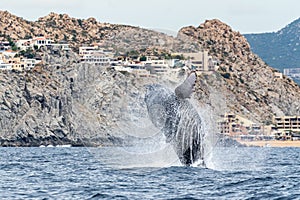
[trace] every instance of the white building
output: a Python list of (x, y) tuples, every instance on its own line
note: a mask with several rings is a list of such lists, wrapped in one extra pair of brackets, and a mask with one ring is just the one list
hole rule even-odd
[(21, 39), (22, 40), (18, 40), (16, 43), (16, 45), (18, 48), (19, 49), (22, 51), (27, 51), (25, 50), (33, 48), (31, 46), (31, 40)]
[(71, 50), (70, 45), (68, 43), (64, 42), (59, 42), (61, 43), (52, 43), (51, 46), (59, 48), (62, 50), (68, 51)]
[(82, 56), (89, 55), (90, 55), (95, 52), (98, 51), (98, 47), (96, 46), (91, 46), (93, 47), (88, 46), (86, 47), (79, 47), (79, 56), (84, 57)]
[(16, 46), (21, 50), (25, 51), (28, 49), (33, 49), (37, 48), (38, 49), (43, 46), (57, 46), (63, 49), (64, 50), (68, 50), (70, 49), (69, 44), (65, 43), (61, 44), (57, 44), (52, 41), (54, 40), (48, 39), (45, 37), (34, 37), (36, 38), (28, 39), (23, 39), (19, 40), (16, 42)]
[(12, 70), (12, 64), (4, 63), (3, 60), (0, 60), (0, 70)]
[(24, 63), (24, 69), (26, 70), (30, 70), (35, 67), (35, 65), (39, 62), (35, 59), (22, 59), (22, 60)]
[(144, 64), (146, 69), (150, 71), (151, 74), (163, 75), (167, 75), (170, 71), (170, 68), (168, 62), (165, 60), (153, 60), (149, 61), (145, 61)]
[(110, 64), (110, 59), (104, 51), (99, 49), (97, 46), (92, 46), (94, 47), (80, 47), (79, 50), (79, 55), (81, 58), (81, 62), (84, 63), (94, 64), (97, 66), (106, 66)]
[(0, 52), (1, 52), (11, 49), (10, 43), (7, 41), (0, 41)]
[(53, 41), (44, 37), (36, 37), (31, 40), (31, 45), (33, 49), (35, 45), (36, 47), (37, 45), (38, 50), (41, 46), (51, 46), (53, 43)]
[(143, 78), (148, 77), (154, 77), (151, 73), (150, 75), (150, 71), (146, 70), (144, 65), (142, 64), (126, 64), (128, 65), (120, 66), (115, 66), (114, 68), (118, 71), (126, 72), (134, 74), (137, 77)]

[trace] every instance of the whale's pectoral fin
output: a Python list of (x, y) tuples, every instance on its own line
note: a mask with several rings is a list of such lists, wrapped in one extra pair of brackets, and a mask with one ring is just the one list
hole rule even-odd
[(196, 79), (197, 77), (195, 72), (192, 72), (186, 79), (183, 83), (176, 88), (175, 91), (176, 96), (183, 99), (186, 98), (190, 98), (190, 97), (193, 92), (194, 87), (196, 82)]

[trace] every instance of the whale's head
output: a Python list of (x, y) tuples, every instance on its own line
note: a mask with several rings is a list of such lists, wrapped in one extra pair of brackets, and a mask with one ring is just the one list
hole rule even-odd
[(169, 97), (172, 93), (170, 90), (163, 86), (158, 84), (153, 84), (149, 85), (145, 85), (146, 89), (145, 99), (144, 99), (147, 105), (156, 104), (160, 102), (161, 103)]
[(196, 73), (192, 72), (182, 84), (181, 84), (173, 91), (166, 87), (161, 85), (157, 84), (146, 85), (145, 103), (146, 103), (149, 116), (154, 125), (159, 128), (163, 128), (166, 127), (166, 122), (169, 123), (174, 121), (178, 121), (174, 118), (178, 116), (177, 111), (181, 104), (185, 102), (184, 98), (185, 99), (190, 97), (193, 91), (193, 88), (195, 84), (196, 78)]
[(146, 91), (145, 98), (144, 100), (147, 106), (148, 114), (153, 124), (158, 128), (163, 128), (167, 117), (168, 107), (167, 107), (169, 99), (173, 94), (173, 92), (165, 87), (161, 85), (157, 84), (152, 84), (150, 85), (146, 85)]

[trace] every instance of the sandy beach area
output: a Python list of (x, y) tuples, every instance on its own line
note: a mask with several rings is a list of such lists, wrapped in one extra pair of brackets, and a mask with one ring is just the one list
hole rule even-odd
[(267, 147), (300, 147), (300, 140), (296, 141), (284, 141), (278, 140), (262, 141), (245, 141), (237, 140), (242, 144), (244, 144), (248, 146), (252, 146)]

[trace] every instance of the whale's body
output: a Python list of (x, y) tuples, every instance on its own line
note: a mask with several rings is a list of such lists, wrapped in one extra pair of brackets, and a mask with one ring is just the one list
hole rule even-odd
[(145, 101), (146, 102), (149, 116), (153, 124), (162, 131), (166, 138), (167, 142), (172, 144), (182, 164), (189, 166), (196, 162), (201, 161), (204, 165), (204, 154), (203, 141), (204, 137), (201, 118), (196, 110), (188, 100), (187, 98), (191, 95), (195, 80), (196, 80), (195, 75), (190, 75), (185, 82), (176, 88), (175, 92), (161, 85), (155, 84), (148, 86)]

